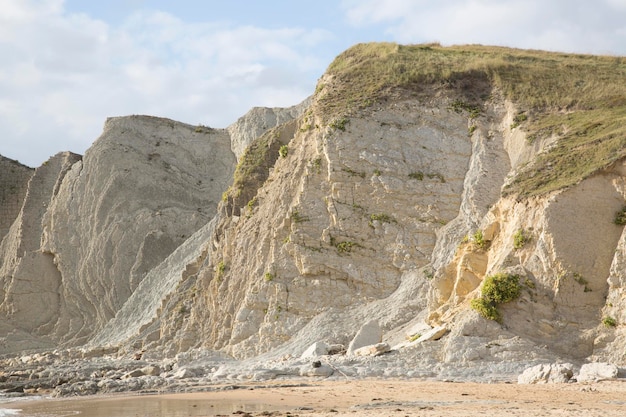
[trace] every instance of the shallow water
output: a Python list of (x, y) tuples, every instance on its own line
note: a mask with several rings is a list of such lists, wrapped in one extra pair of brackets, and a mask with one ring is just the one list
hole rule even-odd
[[(253, 413), (268, 410), (278, 411), (282, 407), (255, 402), (209, 399), (187, 398), (183, 396), (170, 396), (109, 397), (103, 398), (51, 400), (41, 401), (21, 402), (0, 404), (0, 417), (10, 416), (27, 417), (64, 417), (68, 416), (97, 417), (188, 417), (213, 416), (219, 414), (231, 415), (238, 411)], [(16, 410), (21, 410), (16, 414)]]

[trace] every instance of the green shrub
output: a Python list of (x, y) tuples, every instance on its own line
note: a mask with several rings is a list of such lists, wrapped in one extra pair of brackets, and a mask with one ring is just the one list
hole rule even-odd
[(378, 221), (382, 223), (397, 223), (395, 219), (387, 214), (383, 213), (379, 213), (377, 214), (371, 214), (370, 217), (370, 223), (374, 221)]
[(521, 294), (521, 289), (518, 275), (514, 275), (502, 273), (498, 273), (487, 277), (486, 277), (481, 291), (482, 297), (489, 301), (499, 304), (509, 302), (515, 300)]
[(356, 244), (354, 242), (348, 241), (343, 241), (345, 242), (341, 242), (336, 245), (337, 251), (340, 253), (349, 253)]
[(267, 271), (264, 275), (264, 277), (265, 281), (270, 282), (274, 280), (274, 275), (272, 273), (268, 272)]
[(217, 264), (216, 269), (216, 277), (217, 281), (221, 281), (225, 272), (226, 268), (225, 262), (221, 261)]
[(605, 316), (602, 320), (602, 323), (607, 327), (615, 327), (617, 326), (617, 322), (614, 318), (609, 316)]
[(414, 179), (421, 181), (424, 179), (424, 173), (420, 171), (416, 171), (418, 172), (412, 172), (408, 174), (409, 178)]
[(301, 215), (297, 209), (295, 209), (290, 216), (292, 221), (297, 224), (298, 223), (302, 223), (310, 220), (309, 217)]
[(351, 176), (357, 176), (363, 178), (367, 177), (365, 172), (356, 171), (350, 168), (346, 167), (345, 167), (341, 169), (343, 170), (342, 171), (347, 173)]
[(483, 231), (479, 229), (473, 234), (472, 238), (472, 242), (475, 247), (482, 250), (482, 249), (486, 249), (489, 245), (489, 241), (485, 240), (484, 238)]
[(288, 146), (286, 145), (282, 145), (279, 149), (279, 155), (284, 158), (287, 157), (288, 153)]
[(350, 122), (348, 121), (350, 120), (345, 117), (335, 119), (328, 125), (332, 128), (337, 130), (344, 131), (346, 130), (346, 125)]
[(514, 242), (513, 243), (514, 248), (516, 249), (520, 249), (528, 242), (529, 238), (525, 233), (523, 229), (518, 229), (515, 233), (513, 237)]
[(620, 211), (616, 212), (616, 214), (614, 220), (614, 224), (619, 225), (621, 226), (626, 225), (626, 206), (624, 206)]
[(491, 320), (501, 322), (501, 316), (497, 309), (498, 304), (506, 303), (517, 299), (521, 293), (520, 277), (517, 275), (502, 273), (498, 273), (493, 275), (487, 276), (484, 280), (481, 292), (481, 297), (471, 301), (471, 307), (484, 317)]
[(511, 129), (513, 129), (517, 127), (523, 122), (527, 120), (527, 116), (524, 112), (520, 112), (514, 116), (512, 126), (511, 124)]
[(499, 322), (501, 321), (501, 316), (494, 304), (489, 302), (482, 298), (479, 298), (471, 300), (471, 307), (481, 315), (486, 318), (492, 320)]

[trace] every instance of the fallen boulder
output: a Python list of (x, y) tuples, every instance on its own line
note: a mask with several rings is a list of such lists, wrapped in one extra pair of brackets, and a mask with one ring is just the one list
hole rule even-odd
[(617, 366), (607, 363), (589, 363), (582, 365), (579, 374), (577, 378), (578, 382), (592, 382), (609, 379), (613, 379), (617, 378), (619, 370)]
[(319, 341), (314, 343), (308, 348), (303, 352), (300, 358), (303, 359), (312, 358), (320, 356), (327, 355), (329, 351), (329, 345), (324, 342)]
[(349, 355), (353, 355), (356, 350), (363, 347), (377, 344), (382, 341), (382, 330), (377, 320), (372, 320), (362, 325), (362, 326), (348, 346), (347, 353)]
[(573, 377), (573, 365), (569, 363), (562, 364), (541, 364), (526, 369), (522, 374), (518, 376), (518, 384), (530, 384), (553, 383), (567, 383)]
[(356, 356), (378, 356), (386, 353), (391, 350), (390, 345), (386, 343), (378, 343), (374, 345), (365, 346), (355, 350), (353, 353)]

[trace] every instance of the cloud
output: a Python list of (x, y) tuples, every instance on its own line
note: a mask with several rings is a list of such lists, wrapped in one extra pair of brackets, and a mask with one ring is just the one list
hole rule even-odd
[(397, 41), (403, 43), (415, 43), (437, 41), (447, 44), (468, 44), (475, 43), (500, 45), (525, 48), (554, 50), (570, 52), (626, 54), (626, 39), (623, 34), (626, 17), (626, 0), (606, 0), (599, 2), (591, 2), (583, 0), (555, 0), (548, 2), (541, 0), (451, 0), (443, 2), (424, 0), (369, 0), (365, 1), (345, 0), (343, 5), (348, 21), (353, 25), (359, 27), (375, 24), (384, 26), (386, 31)]
[(328, 64), (316, 58), (315, 49), (332, 37), (327, 31), (294, 27), (272, 28), (215, 23), (189, 23), (165, 12), (144, 10), (130, 15), (117, 27), (83, 14), (66, 13), (62, 0), (0, 0), (0, 53), (3, 58), (0, 62), (0, 154), (37, 166), (57, 151), (70, 150), (81, 153), (100, 135), (105, 117), (130, 114), (148, 114), (172, 118), (194, 124), (199, 123), (223, 128), (255, 105), (282, 106), (293, 105), (312, 93), (315, 82)]

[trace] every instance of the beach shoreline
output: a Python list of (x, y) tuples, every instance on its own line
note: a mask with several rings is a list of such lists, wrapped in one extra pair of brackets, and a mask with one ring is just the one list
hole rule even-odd
[(573, 415), (598, 416), (626, 416), (626, 383), (619, 381), (607, 381), (584, 384), (553, 384), (531, 385), (500, 383), (463, 383), (419, 380), (395, 380), (367, 379), (363, 380), (321, 381), (317, 380), (289, 381), (276, 381), (262, 385), (251, 383), (224, 386), (204, 392), (143, 394), (133, 395), (124, 394), (54, 399), (43, 399), (2, 404), (0, 408), (22, 410), (18, 416), (52, 416), (79, 415), (83, 417), (106, 417), (152, 416), (187, 417), (237, 415), (259, 416), (263, 415), (324, 417), (363, 416), (405, 416), (410, 415), (450, 417), (455, 416), (480, 416), (504, 413), (519, 416)]

